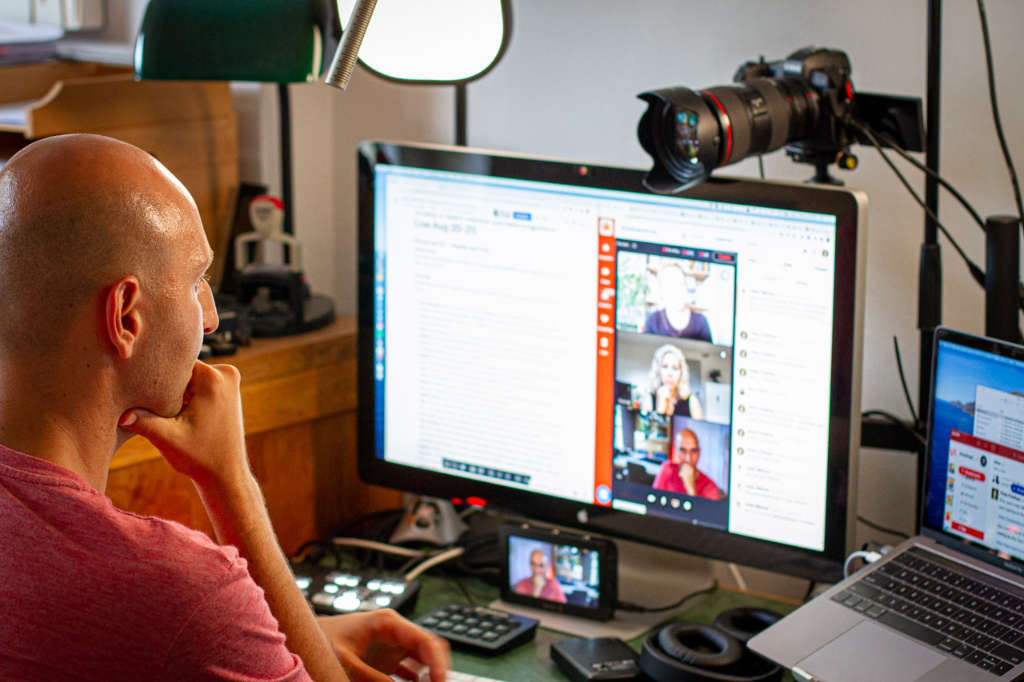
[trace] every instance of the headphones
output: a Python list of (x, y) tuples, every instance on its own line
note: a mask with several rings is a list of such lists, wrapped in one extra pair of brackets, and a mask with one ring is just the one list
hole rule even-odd
[(709, 680), (717, 682), (773, 682), (782, 678), (783, 668), (748, 650), (745, 644), (748, 640), (780, 619), (782, 615), (766, 609), (742, 607), (721, 612), (711, 625), (683, 622), (673, 623), (653, 632), (644, 640), (639, 666), (654, 682), (676, 682)]

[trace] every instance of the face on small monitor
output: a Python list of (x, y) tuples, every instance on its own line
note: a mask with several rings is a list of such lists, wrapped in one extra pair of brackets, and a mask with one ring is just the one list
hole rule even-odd
[(571, 603), (588, 608), (596, 608), (600, 595), (599, 555), (596, 550), (582, 549), (574, 545), (558, 544), (523, 537), (509, 536), (508, 561), (509, 589), (518, 594), (557, 603)]
[[(682, 197), (660, 196), (643, 192), (640, 171), (380, 143), (363, 147), (361, 217), (361, 381), (370, 401), (360, 401), (364, 438), (360, 471), (373, 482), (448, 496), (480, 495), (552, 521), (692, 549), (713, 547), (760, 560), (782, 547), (838, 570), (845, 553), (849, 464), (857, 360), (856, 292), (859, 203), (855, 195), (841, 190), (729, 181), (713, 181)], [(546, 572), (556, 572), (555, 556), (548, 553)]]

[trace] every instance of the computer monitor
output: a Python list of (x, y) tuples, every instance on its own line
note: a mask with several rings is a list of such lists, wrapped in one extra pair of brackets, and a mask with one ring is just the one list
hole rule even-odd
[(833, 187), (718, 178), (677, 196), (659, 196), (642, 189), (643, 171), (457, 148), (366, 141), (359, 150), (359, 472), (366, 482), (444, 498), (476, 498), (531, 518), (817, 580), (836, 579), (852, 538), (855, 455), (859, 443), (859, 372), (865, 200), (858, 192)]

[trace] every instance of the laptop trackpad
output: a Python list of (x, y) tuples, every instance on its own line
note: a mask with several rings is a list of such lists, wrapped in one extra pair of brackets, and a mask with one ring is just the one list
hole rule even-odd
[(862, 682), (866, 680), (885, 680), (889, 682), (907, 682), (917, 679), (944, 661), (946, 657), (924, 645), (915, 643), (871, 621), (865, 620), (797, 664), (803, 670), (827, 682)]

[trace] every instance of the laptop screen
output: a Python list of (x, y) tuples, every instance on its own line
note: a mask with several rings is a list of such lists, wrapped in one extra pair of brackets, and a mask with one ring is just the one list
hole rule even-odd
[(925, 528), (940, 532), (945, 539), (956, 539), (974, 548), (973, 553), (988, 557), (1019, 572), (1024, 568), (1024, 402), (1024, 348), (1013, 345), (942, 329), (936, 335), (935, 368), (931, 410), (927, 493), (924, 520)]

